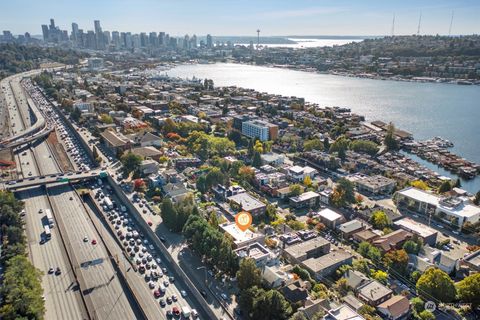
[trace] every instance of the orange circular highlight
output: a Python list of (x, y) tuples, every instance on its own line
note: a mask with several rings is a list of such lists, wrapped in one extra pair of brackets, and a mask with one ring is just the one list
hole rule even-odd
[(244, 232), (249, 228), (252, 223), (252, 217), (250, 213), (245, 211), (242, 211), (235, 216), (235, 221), (238, 228)]

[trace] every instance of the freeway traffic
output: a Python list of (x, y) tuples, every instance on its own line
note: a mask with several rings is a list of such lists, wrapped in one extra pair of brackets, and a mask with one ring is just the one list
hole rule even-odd
[[(115, 316), (117, 318), (138, 318), (139, 312), (132, 304), (115, 272), (112, 264), (108, 259), (96, 270), (85, 272), (79, 268), (81, 262), (87, 259), (93, 259), (105, 258), (106, 254), (103, 244), (99, 243), (93, 252), (90, 247), (81, 250), (75, 245), (79, 239), (72, 238), (80, 232), (87, 234), (93, 238), (99, 236), (86, 217), (84, 208), (80, 205), (74, 206), (72, 202), (82, 203), (70, 185), (62, 185), (49, 188), (38, 188), (24, 189), (19, 195), (26, 203), (26, 225), (27, 235), (31, 250), (30, 255), (35, 266), (45, 272), (42, 283), (45, 293), (46, 306), (51, 308), (47, 311), (48, 318), (71, 319), (95, 318), (104, 319)], [(18, 182), (19, 186), (27, 187), (32, 183), (38, 183), (41, 179), (52, 183), (62, 174), (49, 147), (45, 141), (30, 145), (22, 146), (15, 151), (15, 158), (23, 181)], [(31, 119), (20, 111), (16, 101), (26, 101), (26, 97), (11, 99), (8, 106), (11, 117), (10, 125), (16, 129), (12, 130), (13, 134), (25, 132), (31, 125)], [(45, 220), (35, 212), (40, 205), (53, 209), (56, 224), (59, 228), (53, 231), (48, 242), (43, 231)], [(66, 297), (59, 297), (62, 281), (68, 281), (68, 286), (63, 289)], [(50, 268), (55, 268), (54, 273), (60, 281), (52, 277)], [(63, 188), (60, 197), (56, 193), (56, 188)], [(76, 293), (69, 297), (68, 291), (74, 288)], [(15, 90), (15, 94), (26, 94), (21, 90)], [(80, 177), (91, 176), (91, 171)], [(7, 186), (12, 186), (18, 184), (12, 182)], [(102, 282), (106, 285), (99, 287)], [(51, 191), (53, 196), (48, 196)], [(66, 231), (67, 227), (72, 229)]]

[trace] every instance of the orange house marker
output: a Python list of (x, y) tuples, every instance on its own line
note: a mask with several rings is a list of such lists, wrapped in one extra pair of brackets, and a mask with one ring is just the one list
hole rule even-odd
[(238, 228), (244, 232), (249, 228), (252, 223), (252, 217), (250, 213), (245, 211), (242, 211), (235, 216), (235, 221)]

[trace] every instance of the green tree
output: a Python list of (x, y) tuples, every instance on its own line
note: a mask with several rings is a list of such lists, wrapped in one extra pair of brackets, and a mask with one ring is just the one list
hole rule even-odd
[(427, 184), (423, 181), (419, 180), (415, 180), (410, 183), (410, 185), (418, 189), (424, 190), (428, 190), (429, 188)]
[(331, 197), (332, 204), (337, 207), (342, 207), (348, 204), (355, 203), (354, 187), (353, 183), (348, 180), (344, 178), (340, 178), (337, 182)]
[(262, 296), (265, 294), (265, 290), (256, 286), (255, 286), (241, 292), (240, 291), (240, 295), (238, 303), (241, 309), (244, 313), (245, 318), (250, 319), (252, 319), (251, 316), (253, 308), (254, 310), (255, 301), (258, 297)]
[(302, 311), (298, 311), (296, 312), (291, 316), (289, 320), (308, 320), (305, 316), (303, 312)]
[(197, 178), (196, 183), (196, 187), (199, 192), (203, 194), (203, 193), (207, 192), (206, 176), (205, 175), (201, 175)]
[(250, 258), (245, 258), (240, 263), (239, 269), (236, 274), (238, 286), (240, 290), (246, 290), (254, 286), (260, 286), (262, 277), (261, 278), (261, 273), (260, 269), (256, 265), (255, 260)]
[(387, 252), (384, 256), (384, 264), (388, 267), (393, 269), (402, 274), (405, 274), (408, 264), (408, 255), (406, 251), (402, 249), (398, 250), (394, 250)]
[(207, 174), (205, 178), (205, 185), (207, 189), (210, 189), (218, 184), (224, 184), (227, 180), (225, 175), (222, 172), (220, 168), (214, 167)]
[(385, 285), (387, 284), (388, 280), (388, 274), (385, 272), (381, 270), (378, 270), (371, 273), (373, 279), (374, 279)]
[(292, 196), (292, 197), (300, 195), (302, 193), (302, 189), (301, 185), (297, 184), (293, 184), (289, 186), (290, 195)]
[(476, 205), (480, 205), (480, 191), (478, 191), (475, 195), (473, 202)]
[(418, 315), (418, 316), (420, 319), (421, 320), (434, 320), (436, 319), (435, 315), (431, 312), (426, 310), (422, 310)]
[[(371, 270), (367, 260), (365, 259), (355, 259), (352, 264), (353, 269), (362, 273), (368, 276), (369, 275)], [(371, 246), (370, 246), (367, 251), (367, 257), (369, 254), (369, 252), (371, 248)]]
[(177, 213), (171, 200), (167, 197), (165, 197), (162, 202), (161, 209), (161, 214), (163, 222), (164, 222), (169, 229), (173, 229), (176, 225), (176, 221)]
[(281, 293), (276, 290), (272, 290), (266, 291), (265, 294), (255, 297), (254, 304), (252, 312), (252, 319), (277, 320), (287, 320), (292, 313), (292, 308), (289, 303)]
[(480, 273), (476, 273), (469, 276), (457, 283), (456, 287), (458, 294), (458, 298), (463, 302), (472, 304), (473, 308), (480, 306)]
[(79, 121), (81, 116), (81, 112), (78, 108), (74, 108), (70, 115), (70, 118), (76, 122), (78, 122)]
[(102, 158), (100, 156), (98, 152), (98, 150), (96, 146), (93, 146), (92, 150), (92, 154), (94, 159), (96, 163), (96, 164), (100, 164), (102, 162)]
[(277, 213), (276, 215), (277, 210), (276, 206), (270, 203), (268, 203), (266, 208), (266, 212), (265, 213), (268, 218), (272, 221), (276, 219)]
[(408, 240), (404, 243), (403, 248), (408, 254), (413, 254), (417, 255), (421, 248), (420, 247), (417, 243), (411, 240)]
[(255, 151), (253, 155), (252, 162), (252, 166), (258, 168), (262, 165), (261, 156), (259, 152), (257, 151)]
[(389, 150), (398, 150), (399, 147), (398, 142), (395, 137), (395, 128), (393, 124), (391, 122), (387, 127), (387, 131), (384, 139), (384, 143), (388, 151)]
[(292, 273), (294, 273), (298, 275), (302, 280), (307, 281), (312, 281), (310, 274), (307, 270), (302, 268), (298, 265), (295, 265), (293, 269), (292, 267)]
[(432, 297), (442, 302), (448, 303), (454, 300), (456, 295), (456, 291), (453, 280), (449, 276), (448, 274), (437, 268), (431, 267), (426, 270), (420, 277), (417, 282), (416, 286), (417, 292), (419, 295), (427, 300), (431, 300)]
[(438, 189), (438, 193), (445, 193), (451, 190), (452, 188), (452, 186), (450, 182), (451, 181), (445, 180), (440, 186)]
[(370, 316), (374, 316), (376, 315), (375, 308), (367, 304), (364, 304), (358, 311), (359, 314), (365, 317)]
[(324, 145), (321, 140), (316, 138), (317, 139), (306, 140), (304, 141), (303, 146), (304, 151), (320, 150), (318, 151), (320, 151), (324, 149)]
[(0, 291), (3, 301), (0, 310), (0, 318), (7, 320), (20, 319), (43, 319), (45, 311), (44, 301), (42, 297), (43, 291), (41, 284), (42, 273), (32, 265), (24, 255), (18, 255), (7, 260), (4, 277)]
[(99, 117), (101, 117), (101, 122), (105, 123), (106, 124), (111, 124), (113, 123), (113, 119), (110, 115), (106, 114), (103, 114)]
[(365, 153), (371, 155), (376, 155), (379, 150), (379, 149), (378, 145), (374, 142), (365, 140), (355, 140), (350, 143), (349, 148), (354, 151), (360, 153)]
[(341, 159), (344, 160), (346, 156), (346, 152), (348, 149), (350, 142), (351, 141), (344, 136), (340, 136), (340, 137), (336, 139), (334, 143), (330, 146), (329, 152), (332, 153), (336, 152)]
[(138, 172), (142, 161), (143, 159), (141, 156), (133, 154), (132, 152), (128, 152), (128, 153), (124, 155), (121, 157), (121, 161), (123, 165), (124, 170), (127, 174), (131, 172)]
[(418, 313), (424, 310), (424, 308), (425, 302), (419, 297), (415, 297), (411, 299), (410, 302), (412, 306), (414, 311)]
[(373, 212), (372, 217), (371, 215), (370, 221), (374, 227), (375, 228), (381, 230), (382, 230), (387, 227), (390, 226), (390, 222), (385, 212), (380, 210), (376, 210), (378, 211)]
[(328, 138), (326, 136), (323, 141), (324, 149), (325, 151), (329, 151), (330, 149), (330, 143)]

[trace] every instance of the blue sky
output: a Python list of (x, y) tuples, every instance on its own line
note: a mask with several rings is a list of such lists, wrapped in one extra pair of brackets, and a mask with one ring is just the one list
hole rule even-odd
[(213, 35), (254, 35), (258, 27), (263, 35), (390, 35), (393, 15), (395, 14), (395, 34), (416, 34), (420, 12), (422, 12), (421, 34), (448, 34), (452, 11), (454, 11), (452, 34), (471, 34), (480, 32), (480, 0), (474, 0), (335, 0), (242, 0), (226, 0), (220, 1), (198, 0), (60, 0), (3, 0), (0, 9), (0, 30), (10, 30), (15, 34), (27, 32), (34, 34), (41, 34), (41, 24), (48, 24), (50, 18), (54, 18), (57, 25), (64, 29), (71, 30), (71, 22), (77, 22), (84, 31), (93, 29), (93, 20), (100, 19), (103, 30), (112, 30), (137, 32), (164, 31), (173, 35), (195, 34), (202, 35), (209, 33)]

